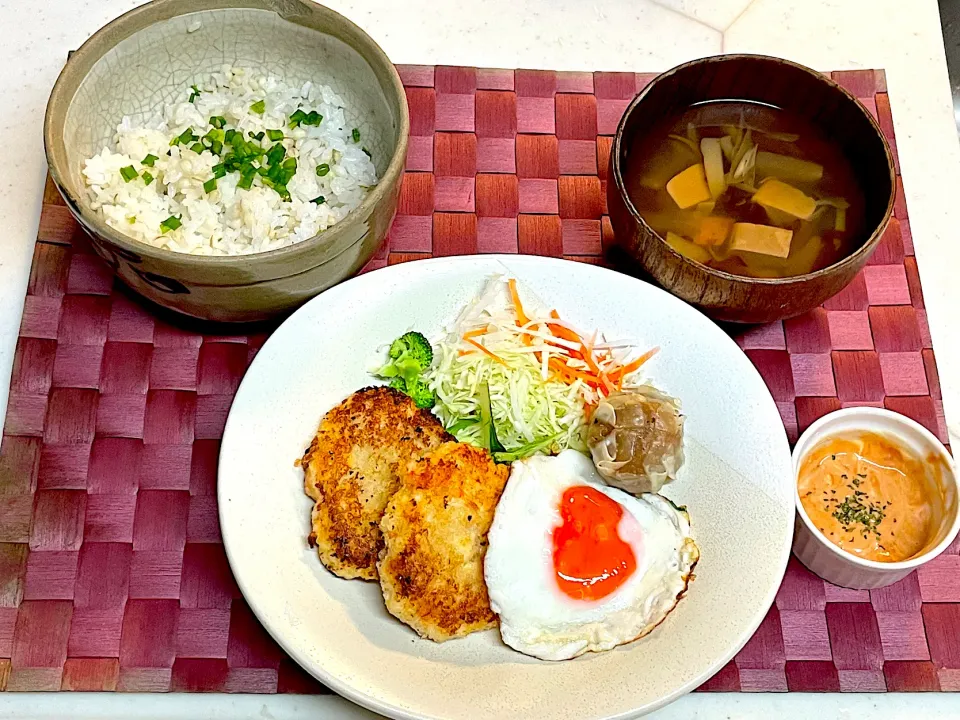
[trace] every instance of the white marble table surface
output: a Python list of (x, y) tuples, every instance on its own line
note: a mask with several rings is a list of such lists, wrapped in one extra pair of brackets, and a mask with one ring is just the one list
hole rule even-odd
[[(911, 225), (952, 442), (960, 438), (960, 343), (953, 320), (960, 303), (960, 284), (953, 275), (960, 269), (960, 153), (935, 0), (488, 0), (437, 2), (431, 0), (327, 0), (327, 4), (367, 29), (395, 62), (562, 70), (657, 71), (696, 57), (724, 52), (759, 52), (782, 56), (822, 70), (885, 68)], [(44, 103), (66, 55), (104, 23), (140, 3), (130, 0), (0, 0), (0, 137), (5, 153), (0, 168), (0, 217), (5, 225), (0, 245), (0, 418), (4, 417), (8, 383), (39, 217), (45, 169), (41, 132)], [(960, 717), (960, 699), (900, 696), (894, 699), (866, 695), (803, 697), (749, 696), (690, 696), (657, 715), (663, 718), (754, 717), (811, 717), (815, 709), (823, 717), (912, 717), (922, 704), (928, 718)], [(357, 717), (333, 699), (300, 700), (262, 698), (243, 706), (208, 698), (177, 707), (94, 693), (74, 707), (78, 717), (188, 717), (307, 717)], [(55, 717), (68, 709), (62, 696), (0, 695), (0, 717)]]

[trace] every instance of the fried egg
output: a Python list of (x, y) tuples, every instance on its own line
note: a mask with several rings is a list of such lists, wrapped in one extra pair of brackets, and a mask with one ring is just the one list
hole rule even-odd
[(604, 651), (646, 635), (665, 619), (684, 593), (700, 553), (691, 535), (687, 513), (656, 493), (634, 497), (604, 484), (590, 459), (577, 451), (567, 450), (554, 457), (535, 456), (514, 463), (489, 531), (484, 573), (492, 610), (499, 616), (501, 636), (506, 644), (518, 651), (545, 660), (564, 660), (592, 651)]

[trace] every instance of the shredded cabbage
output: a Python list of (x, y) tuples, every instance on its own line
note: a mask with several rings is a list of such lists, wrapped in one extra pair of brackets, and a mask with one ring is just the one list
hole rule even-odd
[[(610, 389), (596, 386), (572, 376), (578, 371), (588, 372), (587, 362), (571, 356), (571, 351), (585, 347), (557, 335), (549, 328), (570, 327), (525, 291), (520, 314), (510, 292), (516, 292), (515, 281), (498, 276), (490, 279), (482, 293), (464, 308), (457, 320), (438, 338), (433, 339), (434, 362), (426, 377), (438, 400), (434, 411), (456, 439), (489, 448), (489, 429), (483, 421), (485, 410), (479, 406), (487, 394), (481, 390), (486, 383), (495, 436), (506, 455), (521, 457), (539, 452), (555, 453), (568, 448), (585, 452), (588, 413)], [(598, 361), (608, 368), (623, 368), (625, 355), (633, 350), (628, 343), (606, 343), (600, 337)], [(557, 374), (561, 365), (572, 374)], [(621, 384), (633, 383), (621, 378)]]
[(494, 426), (500, 443), (508, 451), (555, 436), (554, 446), (543, 449), (558, 452), (566, 447), (586, 451), (585, 435), (586, 421), (583, 399), (578, 385), (542, 379), (540, 365), (527, 347), (509, 348), (506, 340), (497, 346), (496, 352), (510, 367), (505, 367), (480, 351), (460, 357), (459, 342), (440, 342), (434, 348), (440, 359), (430, 373), (430, 386), (437, 396), (436, 414), (458, 440), (484, 446), (477, 395), (478, 389), (483, 382), (487, 383)]

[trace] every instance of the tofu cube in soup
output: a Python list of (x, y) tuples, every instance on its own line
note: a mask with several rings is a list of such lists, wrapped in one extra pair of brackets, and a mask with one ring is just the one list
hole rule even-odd
[(793, 233), (792, 231), (775, 227), (750, 223), (734, 223), (730, 249), (735, 251), (749, 252), (783, 258), (788, 257)]

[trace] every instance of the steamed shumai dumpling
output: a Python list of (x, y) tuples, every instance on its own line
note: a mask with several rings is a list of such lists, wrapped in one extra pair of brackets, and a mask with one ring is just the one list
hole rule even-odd
[(588, 432), (588, 445), (598, 472), (611, 485), (635, 495), (659, 492), (663, 485), (674, 480), (684, 460), (683, 447), (683, 417), (680, 412), (679, 401), (648, 385), (613, 393), (600, 402), (593, 415)]

